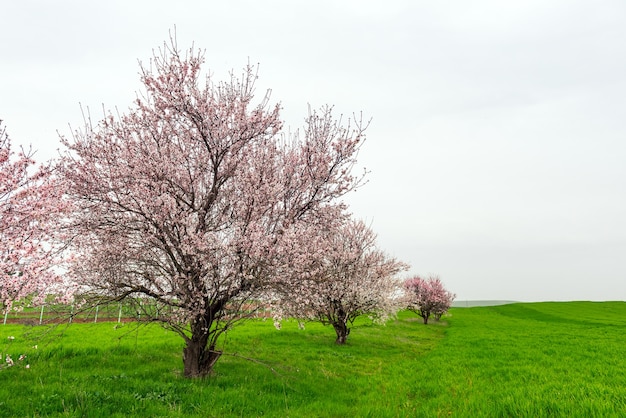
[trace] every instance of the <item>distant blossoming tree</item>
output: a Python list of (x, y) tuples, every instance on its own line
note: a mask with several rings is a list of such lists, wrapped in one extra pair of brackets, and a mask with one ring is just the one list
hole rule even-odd
[(156, 53), (149, 68), (142, 67), (142, 81), (145, 89), (128, 112), (118, 117), (107, 115), (96, 127), (89, 122), (71, 138), (62, 140), (68, 150), (60, 166), (76, 210), (70, 215), (75, 237), (72, 243), (77, 255), (71, 272), (91, 293), (137, 302), (143, 318), (160, 323), (179, 334), (185, 341), (183, 352), (184, 376), (191, 377), (207, 376), (222, 353), (218, 344), (220, 336), (246, 315), (251, 301), (263, 297), (269, 286), (292, 277), (275, 274), (301, 261), (290, 257), (294, 232), (308, 224), (320, 224), (342, 216), (345, 209), (339, 198), (358, 185), (362, 177), (350, 175), (365, 129), (358, 119), (343, 123), (332, 116), (331, 108), (310, 112), (300, 136), (283, 136), (278, 104), (270, 107), (267, 96), (254, 105), (255, 69), (248, 65), (240, 76), (218, 84), (199, 75), (204, 56), (191, 50), (182, 55), (173, 40)]
[(58, 215), (62, 210), (61, 191), (55, 183), (49, 167), (36, 168), (33, 153), (21, 150), (16, 153), (12, 150), (10, 139), (0, 120), (0, 301), (3, 312), (11, 308), (15, 302), (27, 298), (34, 304), (42, 303), (47, 295), (53, 293), (59, 296), (68, 296), (69, 287), (64, 287), (60, 276), (53, 269), (59, 262), (59, 248), (54, 236), (58, 230), (56, 223)]
[(288, 316), (303, 320), (317, 321), (327, 325), (332, 325), (336, 333), (336, 344), (345, 344), (350, 331), (350, 326), (357, 317), (367, 315), (376, 320), (383, 321), (395, 314), (400, 307), (399, 298), (401, 291), (400, 284), (395, 276), (400, 272), (407, 269), (407, 265), (387, 255), (376, 247), (376, 235), (363, 221), (343, 220), (340, 224), (330, 229), (320, 231), (315, 229), (301, 232), (299, 250), (307, 253), (306, 260), (285, 274), (295, 274), (288, 287), (281, 290), (276, 312), (283, 316)]
[(449, 310), (456, 295), (446, 290), (438, 276), (431, 276), (426, 279), (416, 276), (403, 282), (406, 294), (406, 301), (407, 308), (423, 318), (424, 324), (427, 324), (431, 315), (438, 319)]

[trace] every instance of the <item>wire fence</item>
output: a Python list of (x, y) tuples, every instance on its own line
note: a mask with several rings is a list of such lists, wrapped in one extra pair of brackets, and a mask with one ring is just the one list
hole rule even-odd
[[(95, 323), (102, 322), (115, 322), (120, 323), (125, 322), (140, 321), (145, 314), (143, 309), (139, 309), (136, 301), (128, 302), (110, 303), (91, 306), (87, 308), (82, 307), (78, 309), (74, 305), (52, 304), (46, 304), (39, 306), (18, 306), (5, 312), (3, 318), (3, 325), (10, 324), (41, 325), (51, 323), (73, 322), (82, 323), (91, 322)], [(271, 317), (271, 310), (265, 304), (257, 303), (249, 303), (243, 307), (240, 314), (253, 318), (266, 318)]]
[(41, 325), (45, 323), (68, 322), (126, 322), (138, 319), (138, 313), (128, 304), (120, 303), (118, 304), (97, 305), (86, 310), (78, 310), (72, 305), (45, 304), (38, 307), (15, 309), (5, 312), (3, 319), (3, 324), (12, 323), (18, 323), (30, 325)]

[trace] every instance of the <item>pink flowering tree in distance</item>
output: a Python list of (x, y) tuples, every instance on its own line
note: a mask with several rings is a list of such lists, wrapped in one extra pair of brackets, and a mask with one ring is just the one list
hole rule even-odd
[(446, 290), (438, 276), (430, 276), (426, 279), (416, 276), (403, 282), (406, 294), (406, 301), (407, 308), (423, 318), (424, 324), (428, 324), (428, 321), (431, 315), (438, 319), (449, 310), (456, 295)]
[(254, 100), (256, 72), (249, 64), (240, 75), (218, 83), (200, 74), (203, 55), (192, 50), (181, 53), (173, 39), (155, 54), (148, 68), (142, 65), (141, 80), (145, 89), (127, 112), (117, 117), (109, 114), (95, 126), (89, 121), (70, 138), (61, 139), (67, 149), (60, 164), (75, 210), (71, 215), (75, 237), (71, 243), (76, 254), (71, 272), (89, 292), (109, 299), (135, 301), (143, 319), (159, 322), (184, 338), (183, 359), (185, 377), (207, 376), (222, 353), (219, 337), (247, 315), (255, 301), (262, 300), (268, 288), (295, 276), (276, 273), (303, 261), (291, 259), (295, 231), (345, 216), (345, 205), (338, 199), (358, 186), (363, 176), (351, 175), (358, 149), (364, 138), (365, 126), (357, 119), (344, 122), (333, 117), (330, 107), (308, 113), (303, 130), (289, 137), (281, 133), (280, 105), (269, 105), (269, 92), (256, 104)]
[[(295, 317), (302, 321), (318, 321), (325, 325), (332, 325), (336, 333), (336, 344), (345, 344), (350, 331), (350, 326), (357, 317), (365, 314), (382, 323), (400, 308), (401, 284), (395, 276), (400, 272), (407, 269), (407, 265), (387, 255), (376, 246), (376, 235), (363, 221), (342, 220), (329, 229), (321, 230), (313, 228), (307, 231), (301, 231), (298, 251), (302, 252), (303, 261), (283, 273), (296, 275), (288, 281), (289, 285), (279, 291), (276, 312), (281, 316)], [(329, 222), (324, 227), (333, 226)]]
[(69, 286), (64, 286), (61, 278), (54, 268), (60, 264), (60, 249), (55, 235), (58, 231), (58, 214), (63, 211), (63, 203), (61, 197), (61, 190), (55, 182), (50, 167), (44, 166), (36, 168), (33, 158), (33, 152), (22, 150), (14, 152), (11, 147), (11, 141), (0, 120), (0, 301), (4, 313), (11, 308), (15, 302), (26, 299), (33, 304), (43, 303), (47, 294), (54, 294), (59, 297), (70, 297)]

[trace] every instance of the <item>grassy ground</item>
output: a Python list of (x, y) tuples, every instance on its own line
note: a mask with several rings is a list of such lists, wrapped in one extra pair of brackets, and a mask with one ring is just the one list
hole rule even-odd
[[(270, 322), (252, 321), (232, 330), (226, 342), (225, 351), (236, 356), (223, 356), (210, 379), (190, 381), (181, 377), (181, 339), (155, 326), (137, 328), (131, 324), (100, 323), (53, 327), (0, 325), (0, 353), (10, 354), (16, 366), (0, 369), (0, 416), (128, 416), (231, 417), (242, 416), (340, 417), (531, 416), (626, 417), (626, 303), (571, 303), (518, 304), (478, 308), (457, 308), (441, 323), (424, 326), (412, 314), (404, 313), (386, 326), (374, 326), (363, 320), (353, 330), (347, 346), (335, 346), (333, 329), (311, 324), (301, 331), (295, 323), (287, 323), (277, 332)], [(21, 353), (27, 356), (22, 362), (17, 359)], [(240, 358), (255, 358), (264, 364)]]
[(604, 303), (561, 303), (518, 304), (453, 311), (455, 316), (446, 338), (439, 347), (423, 359), (423, 364), (432, 374), (427, 390), (421, 393), (425, 399), (429, 393), (431, 398), (424, 402), (424, 411), (450, 413), (456, 416), (482, 416), (499, 417), (522, 416), (537, 417), (544, 416), (595, 417), (626, 416), (626, 303)]

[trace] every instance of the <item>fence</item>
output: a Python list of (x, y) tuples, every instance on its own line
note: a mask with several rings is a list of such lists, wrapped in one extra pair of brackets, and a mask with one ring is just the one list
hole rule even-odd
[(21, 323), (32, 325), (54, 322), (118, 322), (136, 320), (140, 314), (129, 305), (120, 303), (115, 305), (98, 305), (89, 309), (76, 312), (73, 305), (68, 306), (64, 305), (43, 305), (39, 307), (35, 307), (19, 309), (15, 309), (5, 312), (3, 320), (3, 324), (12, 323)]
[[(76, 322), (84, 323), (87, 322), (115, 322), (119, 323), (124, 322), (137, 321), (141, 320), (142, 313), (141, 310), (137, 310), (135, 303), (125, 303), (97, 305), (86, 309), (75, 311), (74, 305), (46, 304), (36, 307), (27, 307), (19, 306), (15, 309), (5, 312), (3, 320), (3, 325), (10, 323), (18, 323), (30, 325), (41, 325), (45, 323)], [(249, 303), (240, 311), (245, 315), (256, 318), (267, 318), (271, 316), (271, 311), (263, 304)]]

